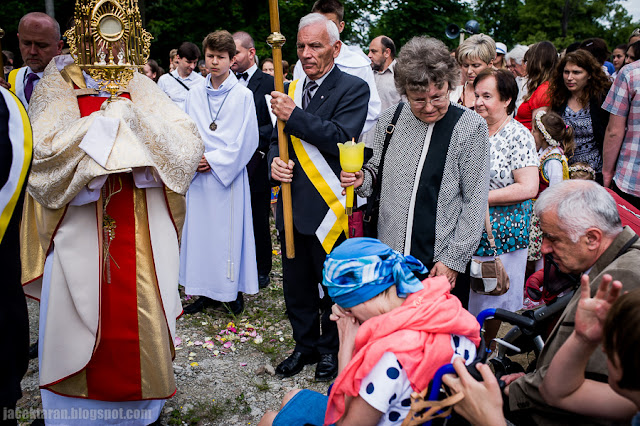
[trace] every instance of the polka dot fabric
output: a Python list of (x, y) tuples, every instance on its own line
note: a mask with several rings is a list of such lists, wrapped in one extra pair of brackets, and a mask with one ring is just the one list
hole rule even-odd
[[(377, 410), (383, 413), (377, 426), (388, 425), (400, 425), (409, 412), (411, 401), (410, 396), (413, 391), (407, 375), (395, 355), (391, 352), (385, 352), (376, 365), (362, 381), (359, 395), (369, 404)], [(475, 358), (476, 349), (472, 342), (464, 337), (453, 335), (451, 339), (451, 344), (454, 351), (453, 357), (462, 356), (469, 362)]]

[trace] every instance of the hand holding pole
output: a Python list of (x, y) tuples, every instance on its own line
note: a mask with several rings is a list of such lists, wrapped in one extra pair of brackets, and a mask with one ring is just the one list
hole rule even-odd
[[(269, 6), (271, 26), (271, 33), (267, 39), (267, 43), (272, 47), (275, 85), (275, 90), (284, 93), (283, 69), (282, 64), (282, 47), (287, 39), (280, 32), (280, 28), (278, 6), (278, 0), (269, 0)], [(290, 183), (282, 181), (280, 194), (283, 202), (283, 213), (285, 237), (286, 253), (287, 258), (291, 259), (295, 257), (295, 251), (293, 235), (293, 226), (292, 209), (291, 190)], [(288, 141), (284, 131), (285, 123), (279, 119), (277, 121), (279, 155), (280, 159), (286, 163), (289, 163)]]

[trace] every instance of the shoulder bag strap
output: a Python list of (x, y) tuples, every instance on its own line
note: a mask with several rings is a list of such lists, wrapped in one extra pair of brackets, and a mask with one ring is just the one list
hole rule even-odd
[(170, 75), (181, 85), (188, 91), (190, 91), (190, 88), (181, 81), (176, 77), (172, 74), (170, 72), (169, 75)]
[(617, 254), (614, 259), (616, 259), (625, 253), (639, 238), (639, 236), (638, 235), (634, 235), (633, 237), (629, 239), (629, 240), (621, 249)]
[[(381, 182), (384, 163), (387, 150), (397, 122), (404, 105), (404, 102), (400, 102), (397, 106), (391, 122), (386, 128), (385, 133), (386, 133), (381, 156), (380, 162), (377, 173), (375, 173), (371, 170), (374, 181), (374, 190), (371, 199), (376, 200), (379, 198), (381, 190)], [(372, 202), (367, 207), (367, 215), (369, 216), (373, 207)]]
[(494, 252), (494, 256), (496, 256), (497, 250), (496, 244), (495, 243), (495, 239), (493, 235), (490, 216), (489, 211), (489, 206), (487, 203), (487, 208), (485, 216), (485, 229), (487, 233), (488, 240), (491, 248)]

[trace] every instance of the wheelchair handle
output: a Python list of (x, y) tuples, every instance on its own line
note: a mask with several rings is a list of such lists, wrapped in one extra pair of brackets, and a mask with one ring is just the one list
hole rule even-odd
[(486, 320), (490, 318), (501, 320), (520, 327), (521, 329), (532, 330), (536, 327), (536, 322), (534, 319), (517, 314), (503, 309), (498, 308), (496, 309), (488, 309), (484, 310), (478, 314), (477, 319), (482, 326)]

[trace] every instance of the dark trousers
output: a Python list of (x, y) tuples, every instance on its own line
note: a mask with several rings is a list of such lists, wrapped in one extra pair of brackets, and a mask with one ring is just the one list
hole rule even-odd
[(24, 197), (21, 195), (8, 227), (0, 244), (0, 259), (3, 274), (0, 280), (0, 348), (0, 425), (11, 424), (18, 424), (12, 420), (3, 423), (4, 409), (14, 409), (16, 402), (22, 397), (21, 386), (21, 381), (28, 368), (29, 356), (29, 320), (26, 300), (20, 280), (21, 276), (21, 267), (19, 255), (19, 225)]
[(271, 197), (271, 189), (267, 187), (267, 190), (251, 191), (251, 201), (253, 225), (256, 251), (257, 266), (259, 275), (269, 275), (272, 268), (272, 249), (269, 218)]
[(640, 210), (640, 197), (636, 197), (623, 191), (618, 187), (617, 186), (613, 180), (611, 184), (611, 189), (615, 192), (622, 198), (626, 201), (630, 203), (636, 208)]
[[(294, 228), (295, 259), (286, 258), (286, 246), (284, 232), (281, 232), (284, 295), (287, 312), (293, 331), (293, 336), (296, 343), (295, 350), (306, 354), (318, 353), (323, 354), (328, 353), (337, 354), (339, 343), (337, 328), (335, 323), (329, 319), (333, 302), (329, 296), (325, 287), (323, 287), (324, 297), (320, 298), (318, 285), (322, 282), (322, 272), (326, 253), (315, 235), (302, 235)], [(345, 238), (343, 236), (336, 246)]]

